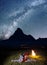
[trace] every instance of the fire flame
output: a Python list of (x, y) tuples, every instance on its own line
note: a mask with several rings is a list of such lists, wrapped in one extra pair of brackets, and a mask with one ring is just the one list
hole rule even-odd
[(35, 54), (34, 50), (32, 50), (32, 56), (36, 56), (36, 52)]

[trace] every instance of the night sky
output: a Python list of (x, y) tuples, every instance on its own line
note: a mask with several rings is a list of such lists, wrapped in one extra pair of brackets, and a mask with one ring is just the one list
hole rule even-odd
[(29, 34), (33, 36), (33, 37), (37, 39), (38, 38), (40, 37), (43, 38), (47, 37), (47, 0), (0, 0), (0, 38), (3, 38), (8, 39), (13, 33), (14, 35), (14, 31), (15, 32), (17, 28), (21, 28), (22, 29), (24, 33), (28, 35)]

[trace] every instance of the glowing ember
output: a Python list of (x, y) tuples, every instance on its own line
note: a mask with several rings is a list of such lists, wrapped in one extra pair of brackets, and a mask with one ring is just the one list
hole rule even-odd
[(36, 52), (35, 54), (34, 50), (32, 50), (32, 56), (36, 56)]

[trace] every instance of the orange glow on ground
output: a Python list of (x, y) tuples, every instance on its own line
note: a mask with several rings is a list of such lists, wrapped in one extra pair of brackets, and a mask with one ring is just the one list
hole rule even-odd
[(34, 50), (33, 51), (32, 49), (31, 54), (29, 54), (29, 58), (31, 59), (42, 60), (44, 59), (42, 56), (38, 55), (37, 56)]

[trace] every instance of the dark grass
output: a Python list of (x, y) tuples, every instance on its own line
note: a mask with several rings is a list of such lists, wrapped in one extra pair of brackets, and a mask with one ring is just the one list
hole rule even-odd
[(37, 52), (36, 53), (44, 57), (45, 59), (46, 60), (43, 59), (42, 61), (32, 62), (24, 63), (26, 62), (22, 63), (15, 63), (17, 62), (13, 63), (12, 64), (11, 59), (19, 58), (19, 55), (22, 54), (27, 51), (30, 51), (32, 49), (8, 49), (0, 48), (0, 65), (6, 65), (4, 64), (9, 65), (47, 65), (47, 49), (33, 49)]

